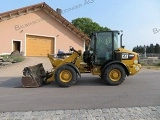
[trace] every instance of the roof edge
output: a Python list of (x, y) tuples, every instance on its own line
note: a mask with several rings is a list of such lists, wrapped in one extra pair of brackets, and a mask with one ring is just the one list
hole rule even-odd
[(3, 16), (4, 14), (11, 13), (25, 9), (34, 7), (35, 6), (39, 6), (47, 3), (43, 2), (42, 2), (40, 3), (31, 5), (19, 8), (18, 9), (10, 10), (9, 11), (0, 13), (0, 16)]

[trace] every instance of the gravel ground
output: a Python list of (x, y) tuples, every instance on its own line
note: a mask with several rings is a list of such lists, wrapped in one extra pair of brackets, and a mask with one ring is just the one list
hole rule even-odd
[(0, 68), (0, 77), (17, 77), (22, 76), (22, 72), (24, 68), (24, 67), (31, 66), (35, 65), (39, 63), (43, 63), (43, 65), (45, 69), (45, 70), (50, 71), (52, 67), (52, 66), (48, 58), (46, 57), (26, 57), (24, 61), (22, 62), (9, 65), (5, 66)]

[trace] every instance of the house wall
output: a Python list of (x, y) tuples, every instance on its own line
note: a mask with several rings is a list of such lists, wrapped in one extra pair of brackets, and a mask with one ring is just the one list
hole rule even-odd
[(22, 42), (21, 45), (21, 52), (26, 52), (26, 35), (31, 35), (44, 36), (51, 37), (55, 38), (55, 54), (57, 53), (58, 49), (62, 49), (64, 52), (68, 52), (69, 50), (69, 46), (73, 46), (74, 48), (78, 50), (79, 49), (83, 51), (84, 51), (84, 41), (81, 39), (76, 35), (58, 22), (47, 13), (45, 11), (41, 10), (35, 12), (24, 15), (14, 18), (0, 22), (0, 31), (1, 35), (0, 36), (0, 54), (5, 53), (11, 53), (12, 51), (12, 46), (13, 40), (17, 40)]

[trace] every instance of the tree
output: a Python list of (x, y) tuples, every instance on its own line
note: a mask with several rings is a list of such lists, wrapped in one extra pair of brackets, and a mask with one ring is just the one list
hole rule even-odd
[(75, 26), (81, 31), (85, 33), (86, 35), (90, 36), (91, 33), (95, 31), (100, 31), (111, 30), (109, 28), (100, 26), (98, 23), (92, 21), (92, 19), (88, 18), (79, 18), (72, 20), (72, 22), (71, 23)]
[(156, 44), (155, 47), (155, 53), (160, 53), (160, 48), (159, 44)]
[(146, 53), (151, 53), (150, 46), (149, 47), (147, 44)]
[(151, 53), (154, 53), (154, 45), (152, 44), (150, 44), (150, 47)]
[[(160, 45), (158, 44), (154, 45), (152, 44), (151, 43), (149, 47), (147, 44), (146, 49), (146, 53), (160, 53)], [(142, 53), (144, 52), (144, 47), (140, 46), (142, 45), (138, 46), (137, 44), (137, 46), (133, 48), (134, 53), (135, 52)]]
[(139, 47), (138, 45), (132, 49), (134, 50), (132, 51), (139, 53), (144, 53), (144, 47), (140, 45)]

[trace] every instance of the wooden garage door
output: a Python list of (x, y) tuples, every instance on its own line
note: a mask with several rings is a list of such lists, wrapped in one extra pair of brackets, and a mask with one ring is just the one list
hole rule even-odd
[(54, 52), (54, 38), (49, 37), (35, 36), (31, 35), (27, 35), (26, 38), (26, 56), (47, 56), (47, 54), (53, 54)]

